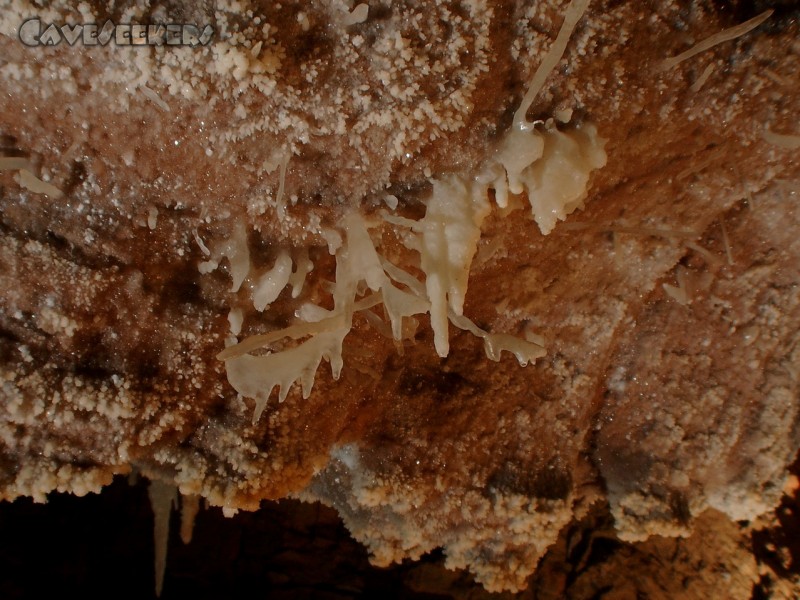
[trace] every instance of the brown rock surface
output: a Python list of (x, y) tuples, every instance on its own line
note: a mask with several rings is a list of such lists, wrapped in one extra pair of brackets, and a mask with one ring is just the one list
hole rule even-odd
[[(344, 369), (338, 382), (324, 366), (308, 399), (295, 387), (282, 404), (273, 399), (255, 424), (252, 401), (236, 396), (216, 355), (225, 346), (230, 308), (246, 308), (243, 336), (285, 327), (303, 302), (326, 303), (335, 263), (326, 246), (341, 214), (355, 207), (376, 216), (386, 193), (398, 197), (400, 216), (420, 218), (432, 175), (475, 170), (506, 131), (530, 76), (559, 29), (565, 3), (492, 2), (372, 5), (367, 22), (346, 26), (349, 4), (252, 6), (259, 26), (243, 7), (130, 9), (143, 21), (165, 13), (241, 33), (244, 43), (215, 42), (211, 48), (23, 47), (14, 29), (36, 9), (15, 0), (0, 20), (3, 154), (28, 157), (37, 173), (64, 191), (61, 199), (31, 192), (8, 170), (1, 171), (0, 222), (0, 497), (44, 499), (53, 490), (86, 494), (134, 468), (229, 509), (256, 509), (262, 500), (291, 496), (331, 504), (380, 565), (442, 548), (449, 567), (468, 568), (489, 590), (522, 589), (542, 556), (571, 528), (607, 500), (616, 534), (680, 563), (682, 541), (643, 541), (654, 535), (715, 535), (730, 541), (729, 561), (743, 567), (731, 596), (749, 592), (758, 575), (735, 520), (752, 520), (775, 507), (800, 439), (798, 400), (800, 259), (797, 152), (765, 142), (764, 130), (797, 135), (798, 11), (788, 2), (757, 30), (662, 72), (661, 61), (724, 28), (756, 15), (761, 4), (594, 2), (530, 114), (547, 118), (557, 110), (574, 109), (574, 121), (591, 120), (607, 140), (608, 165), (594, 173), (586, 206), (544, 237), (525, 209), (495, 210), (484, 225), (463, 313), (489, 332), (543, 335), (548, 355), (525, 368), (508, 356), (490, 363), (479, 340), (452, 327), (450, 356), (437, 357), (427, 320), (400, 350), (360, 313), (344, 346)], [(230, 239), (238, 222), (245, 225), (253, 268), (269, 268), (280, 251), (308, 248), (315, 266), (299, 299), (285, 292), (262, 314), (253, 310), (246, 286), (233, 294), (228, 264), (202, 275), (203, 247)], [(415, 264), (396, 227), (387, 222), (373, 230), (384, 254), (400, 265)], [(625, 587), (613, 560), (578, 586)], [(120, 19), (124, 10), (95, 7), (87, 20)], [(715, 68), (700, 90), (690, 90), (708, 64)], [(41, 19), (54, 22), (70, 11), (52, 8)], [(279, 173), (288, 155), (284, 194), (279, 193)]]

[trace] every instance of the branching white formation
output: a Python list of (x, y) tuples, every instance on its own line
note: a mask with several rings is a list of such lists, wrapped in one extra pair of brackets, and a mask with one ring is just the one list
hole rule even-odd
[(547, 126), (542, 134), (536, 130), (512, 130), (503, 140), (493, 162), (487, 168), (487, 172), (497, 172), (501, 166), (500, 175), (490, 184), (496, 191), (497, 204), (501, 207), (506, 207), (508, 193), (518, 194), (526, 193), (531, 206), (533, 216), (543, 234), (550, 233), (558, 220), (565, 220), (568, 215), (581, 206), (586, 196), (590, 173), (606, 164), (607, 157), (604, 148), (605, 140), (599, 137), (595, 125), (587, 123), (568, 132), (562, 132), (552, 125)]
[(421, 266), (426, 275), (427, 298), (430, 302), (430, 310), (435, 346), (438, 354), (443, 357), (449, 353), (448, 328), (448, 310), (461, 316), (466, 293), (470, 267), (481, 235), (481, 224), (490, 211), (485, 188), (453, 176), (433, 183), (433, 193), (428, 203), (426, 215), (417, 229), (421, 232), (420, 244)]
[[(588, 6), (588, 0), (573, 0), (555, 43), (543, 60), (516, 115), (514, 125), (476, 174), (450, 174), (433, 179), (424, 218), (417, 221), (383, 212), (383, 224), (403, 228), (409, 234), (402, 238), (409, 249), (418, 252), (422, 280), (383, 257), (368, 232), (371, 226), (356, 209), (344, 216), (336, 229), (325, 233), (331, 253), (337, 257), (332, 310), (307, 303), (296, 312), (298, 322), (279, 331), (249, 337), (239, 343), (234, 337), (218, 358), (225, 361), (229, 383), (241, 394), (256, 401), (254, 419), (258, 419), (275, 387), (279, 387), (279, 400), (285, 399), (292, 385), (299, 381), (305, 398), (310, 395), (321, 360), (329, 361), (334, 379), (339, 377), (343, 365), (342, 346), (353, 325), (353, 314), (383, 304), (393, 339), (398, 343), (416, 315), (429, 314), (437, 353), (444, 358), (449, 353), (449, 324), (482, 338), (487, 356), (497, 362), (503, 350), (513, 353), (522, 366), (544, 355), (544, 348), (538, 343), (505, 334), (485, 332), (463, 314), (470, 270), (480, 240), (482, 224), (491, 211), (489, 191), (494, 188), (497, 205), (506, 208), (510, 194), (527, 194), (535, 221), (545, 235), (585, 200), (591, 171), (606, 165), (605, 142), (588, 122), (563, 133), (550, 120), (539, 129), (524, 116), (545, 80), (563, 55), (572, 30)], [(293, 298), (298, 296), (305, 276), (313, 268), (307, 254), (299, 256), (294, 274), (288, 252), (280, 253), (273, 268), (249, 284), (255, 308), (261, 312), (290, 284)], [(200, 270), (213, 270), (224, 255), (230, 261), (235, 293), (248, 275), (245, 232), (238, 228), (232, 240), (216, 247)], [(298, 345), (286, 348), (271, 348), (274, 343), (303, 339)], [(367, 319), (373, 324), (379, 317), (367, 311)]]
[[(344, 215), (338, 227), (343, 242), (336, 250), (336, 279), (333, 291), (333, 310), (306, 303), (297, 312), (298, 322), (285, 329), (235, 342), (218, 356), (225, 361), (229, 382), (240, 394), (256, 400), (255, 420), (260, 416), (274, 388), (279, 388), (279, 400), (285, 399), (293, 383), (300, 382), (304, 397), (310, 396), (317, 370), (323, 359), (329, 362), (335, 379), (343, 367), (342, 346), (353, 325), (353, 315), (382, 303), (388, 317), (392, 338), (402, 340), (405, 319), (429, 313), (437, 352), (442, 358), (449, 354), (449, 323), (482, 338), (488, 358), (498, 361), (503, 350), (513, 353), (522, 366), (545, 354), (542, 345), (506, 334), (485, 332), (462, 314), (470, 270), (480, 240), (482, 224), (490, 212), (489, 187), (498, 188), (498, 203), (507, 204), (508, 193), (528, 192), (534, 217), (545, 234), (584, 200), (590, 172), (605, 163), (603, 140), (596, 136), (596, 129), (588, 124), (566, 133), (556, 130), (514, 130), (475, 179), (451, 175), (435, 180), (424, 218), (416, 221), (383, 213), (384, 223), (407, 229), (406, 245), (420, 255), (419, 269), (424, 273), (423, 281), (384, 258), (370, 236), (368, 223), (357, 210)], [(292, 281), (311, 270), (307, 254), (300, 256), (294, 275), (290, 255), (283, 250), (272, 269), (263, 274), (251, 288), (255, 308), (262, 311), (291, 282), (294, 296), (298, 289)], [(250, 268), (234, 267), (245, 254), (234, 241), (220, 245), (217, 252), (230, 258), (236, 290)], [(258, 355), (250, 354), (286, 339), (305, 339), (299, 345)], [(235, 238), (241, 240), (244, 234), (237, 230)]]
[[(334, 378), (338, 378), (342, 365), (342, 343), (352, 326), (353, 312), (367, 309), (381, 302), (387, 310), (396, 339), (400, 338), (403, 318), (428, 311), (429, 303), (418, 296), (395, 286), (381, 265), (381, 261), (370, 237), (363, 217), (355, 211), (343, 219), (342, 226), (346, 235), (346, 242), (337, 253), (337, 276), (333, 293), (334, 307), (331, 311), (313, 305), (306, 305), (299, 313), (305, 322), (267, 336), (249, 338), (243, 343), (228, 349), (219, 356), (225, 360), (229, 381), (241, 394), (256, 399), (255, 420), (259, 417), (274, 387), (279, 387), (281, 401), (285, 398), (292, 384), (300, 380), (304, 397), (308, 397), (313, 386), (315, 374), (323, 358), (330, 362)], [(260, 356), (253, 356), (245, 353), (283, 338), (300, 338), (308, 335), (313, 336), (297, 347)], [(377, 293), (362, 299), (356, 299), (362, 283)]]

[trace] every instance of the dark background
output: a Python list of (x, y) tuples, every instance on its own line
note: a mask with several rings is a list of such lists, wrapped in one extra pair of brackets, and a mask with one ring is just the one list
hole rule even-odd
[[(219, 508), (202, 508), (196, 518), (193, 541), (185, 546), (179, 537), (180, 517), (176, 510), (172, 514), (169, 548), (162, 598), (248, 598), (312, 598), (316, 599), (377, 598), (443, 599), (448, 598), (513, 598), (513, 594), (487, 594), (468, 573), (447, 571), (440, 551), (384, 569), (369, 565), (366, 548), (352, 539), (333, 509), (286, 499), (279, 502), (263, 502), (260, 511), (225, 518)], [(48, 504), (36, 504), (26, 498), (0, 504), (0, 600), (35, 598), (154, 598), (154, 561), (153, 516), (144, 479), (132, 484), (125, 478), (118, 478), (100, 494), (81, 497), (51, 493)], [(616, 553), (631, 554), (632, 547), (605, 535), (593, 539), (593, 532), (614, 530), (607, 506), (600, 506), (580, 522), (570, 525), (542, 560), (528, 590), (520, 595), (526, 598), (569, 597), (570, 582), (591, 567), (607, 560)], [(752, 533), (753, 554), (782, 578), (796, 578), (800, 572), (800, 491), (783, 498), (774, 527)], [(753, 599), (770, 598), (771, 581), (767, 575), (752, 590)], [(616, 597), (613, 589), (601, 589), (597, 598)], [(800, 459), (790, 469), (800, 475)]]

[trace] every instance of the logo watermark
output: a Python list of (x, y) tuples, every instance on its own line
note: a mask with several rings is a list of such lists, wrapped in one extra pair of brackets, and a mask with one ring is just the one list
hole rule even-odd
[(110, 19), (101, 26), (97, 24), (48, 24), (35, 17), (23, 22), (19, 29), (19, 38), (22, 43), (29, 47), (46, 46), (56, 46), (64, 42), (71, 46), (78, 44), (86, 46), (105, 46), (112, 42), (120, 46), (206, 46), (212, 39), (214, 32), (213, 26), (206, 25), (202, 28), (196, 25), (175, 23), (167, 24), (139, 24), (135, 23), (115, 24)]

